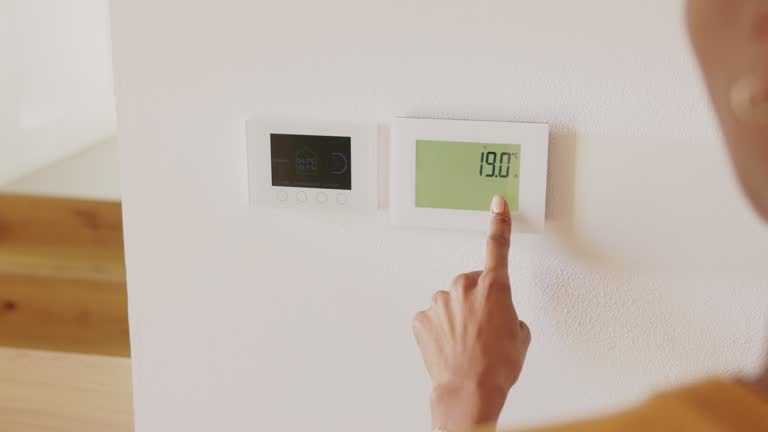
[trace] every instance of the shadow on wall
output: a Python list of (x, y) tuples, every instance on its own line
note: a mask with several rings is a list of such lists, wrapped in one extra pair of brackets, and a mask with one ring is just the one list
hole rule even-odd
[(576, 179), (579, 144), (579, 138), (574, 134), (551, 133), (550, 138), (547, 183), (547, 193), (546, 216), (547, 226), (545, 234), (553, 242), (560, 245), (567, 254), (592, 264), (617, 268), (620, 264), (610, 257), (601, 254), (580, 234), (576, 225)]
[(574, 201), (576, 174), (576, 160), (578, 140), (574, 135), (559, 134), (553, 133), (550, 137), (549, 152), (546, 217), (548, 223), (553, 223), (566, 228), (572, 228), (574, 224)]

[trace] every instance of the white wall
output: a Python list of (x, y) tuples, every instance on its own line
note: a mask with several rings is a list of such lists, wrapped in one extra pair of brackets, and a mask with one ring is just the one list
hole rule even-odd
[(483, 236), (469, 233), (395, 230), (387, 224), (386, 212), (334, 222), (294, 213), (250, 208), (242, 202), (243, 115), (327, 115), (386, 123), (394, 116), (503, 120), (548, 121), (553, 127), (549, 195), (550, 235), (515, 237), (510, 255), (517, 310), (533, 329), (534, 340), (521, 381), (512, 392), (502, 420), (514, 426), (605, 412), (636, 402), (656, 390), (712, 374), (749, 373), (763, 358), (768, 287), (763, 258), (768, 255), (768, 232), (756, 221), (737, 188), (682, 29), (682, 1), (436, 1), (219, 1), (215, 5), (177, 0), (114, 0), (113, 17), (123, 183), (137, 431), (281, 430), (390, 431), (428, 430), (428, 384), (409, 326), (414, 312), (427, 306), (432, 292), (445, 287), (453, 274), (482, 265)]
[(114, 98), (111, 65), (111, 41), (109, 35), (108, 0), (82, 0), (74, 2), (63, 2), (56, 0), (0, 0), (0, 24), (0, 36), (5, 36), (0, 43), (0, 66), (5, 66), (0, 74), (0, 124), (7, 132), (0, 132), (0, 184), (80, 151), (113, 135), (115, 128)]
[(120, 190), (118, 146), (115, 139), (109, 139), (103, 142), (92, 146), (76, 154), (54, 162), (40, 169), (24, 175), (0, 187), (0, 191), (5, 192), (87, 199), (119, 201), (121, 197)]
[(18, 100), (18, 73), (15, 60), (16, 55), (15, 20), (15, 3), (11, 0), (0, 0), (0, 173), (7, 171), (11, 165), (9, 161), (14, 160), (11, 143), (16, 141), (16, 135), (19, 123)]

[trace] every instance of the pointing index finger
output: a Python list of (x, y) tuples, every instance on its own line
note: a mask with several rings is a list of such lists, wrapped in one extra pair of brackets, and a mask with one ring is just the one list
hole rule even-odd
[(486, 261), (485, 272), (500, 272), (507, 273), (511, 231), (511, 216), (508, 204), (504, 198), (500, 195), (494, 195), (491, 205), (491, 221), (486, 250)]

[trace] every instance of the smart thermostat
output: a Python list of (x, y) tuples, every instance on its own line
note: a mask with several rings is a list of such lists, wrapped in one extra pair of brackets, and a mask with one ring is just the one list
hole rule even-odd
[(249, 200), (253, 205), (267, 207), (336, 210), (362, 210), (376, 208), (377, 168), (374, 160), (378, 131), (376, 124), (370, 125), (340, 122), (294, 120), (290, 121), (266, 121), (258, 119), (249, 119), (246, 125), (247, 135), (248, 183)]
[(400, 118), (392, 124), (390, 165), (391, 219), (396, 226), (448, 229), (487, 229), (489, 208), (493, 196), (498, 193), (505, 197), (513, 214), (513, 229), (517, 231), (537, 231), (543, 228), (545, 217), (549, 129), (547, 124), (500, 122), (417, 119)]

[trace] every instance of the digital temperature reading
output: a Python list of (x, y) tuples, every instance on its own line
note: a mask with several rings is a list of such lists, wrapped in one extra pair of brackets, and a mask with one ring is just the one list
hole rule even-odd
[(512, 212), (518, 211), (519, 193), (521, 144), (495, 144), (416, 140), (416, 207), (483, 211), (488, 210), (491, 199), (495, 194), (502, 194), (507, 200)]
[[(482, 152), (480, 159), (480, 176), (507, 178), (510, 176), (510, 165), (512, 158), (519, 161), (519, 152), (514, 153), (506, 152), (500, 153), (498, 171), (496, 166), (497, 156), (496, 152), (488, 151), (490, 152)], [(484, 171), (490, 171), (489, 173), (484, 175)]]

